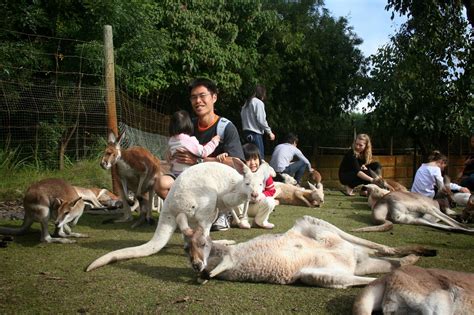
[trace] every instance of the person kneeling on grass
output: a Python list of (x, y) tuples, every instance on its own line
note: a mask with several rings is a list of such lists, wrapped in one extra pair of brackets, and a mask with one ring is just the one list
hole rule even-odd
[[(264, 188), (257, 202), (249, 204), (248, 211), (248, 216), (255, 217), (251, 226), (267, 229), (273, 229), (274, 224), (267, 222), (270, 214), (278, 203), (273, 197), (276, 191), (274, 185), (272, 176), (268, 174), (268, 178), (265, 177)], [(252, 172), (256, 172), (262, 163), (259, 152), (259, 148), (253, 143), (248, 143), (242, 146), (245, 158), (245, 162)], [(241, 228), (248, 229), (251, 227), (248, 221), (248, 217), (243, 212), (243, 205), (239, 205), (235, 210), (240, 220), (240, 223), (232, 222), (232, 226), (237, 226)]]
[(374, 181), (371, 175), (371, 171), (376, 173), (380, 173), (382, 167), (380, 163), (372, 161), (372, 146), (370, 138), (367, 134), (358, 134), (354, 140), (351, 148), (345, 155), (339, 167), (339, 181), (346, 187), (342, 192), (346, 195), (350, 196), (354, 195), (353, 190), (356, 186), (368, 184)]

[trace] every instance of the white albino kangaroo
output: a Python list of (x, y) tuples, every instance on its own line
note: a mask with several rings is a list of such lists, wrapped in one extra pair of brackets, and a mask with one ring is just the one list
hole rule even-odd
[[(334, 288), (342, 288), (367, 284), (377, 278), (362, 276), (373, 273), (386, 273), (402, 265), (415, 263), (419, 259), (418, 255), (435, 256), (436, 251), (418, 247), (395, 248), (375, 243), (346, 233), (335, 226), (323, 220), (308, 216), (304, 216), (296, 221), (295, 225), (284, 234), (270, 234), (262, 235), (245, 242), (230, 246), (213, 243), (210, 238), (199, 231), (192, 233), (185, 233), (185, 250), (191, 262), (193, 269), (201, 275), (199, 281), (204, 282), (208, 279), (215, 277), (225, 280), (234, 281), (264, 282), (279, 284), (288, 284), (299, 282), (309, 285)], [(393, 256), (405, 256), (402, 258), (387, 258)]]
[(97, 259), (88, 266), (86, 272), (113, 262), (128, 259), (148, 256), (158, 252), (167, 244), (178, 224), (182, 231), (192, 231), (188, 222), (193, 226), (199, 226), (205, 235), (209, 235), (211, 226), (218, 215), (218, 209), (230, 209), (243, 203), (258, 198), (263, 189), (264, 173), (268, 171), (264, 163), (255, 174), (239, 159), (233, 158), (235, 168), (216, 162), (208, 162), (199, 164), (186, 169), (176, 180), (172, 186), (164, 202), (157, 227), (151, 240), (140, 246), (121, 249), (109, 253)]
[[(0, 234), (20, 235), (26, 233), (34, 222), (40, 222), (41, 226), (41, 241), (49, 243), (74, 243), (74, 240), (67, 239), (67, 237), (88, 237), (86, 234), (72, 233), (69, 223), (75, 225), (83, 213), (84, 207), (84, 202), (78, 195), (71, 184), (61, 179), (50, 178), (42, 180), (31, 185), (27, 190), (24, 197), (23, 202), (25, 213), (23, 224), (20, 228), (14, 228), (0, 227)], [(56, 229), (53, 235), (59, 234), (60, 238), (52, 237), (48, 230), (48, 222), (50, 218), (55, 220)]]
[(158, 159), (146, 149), (142, 147), (134, 147), (123, 150), (120, 145), (120, 141), (124, 134), (123, 132), (117, 139), (113, 132), (109, 132), (108, 139), (108, 143), (101, 161), (101, 167), (107, 170), (116, 164), (117, 174), (121, 182), (120, 196), (123, 202), (123, 216), (114, 222), (124, 222), (132, 220), (132, 215), (130, 206), (128, 203), (128, 191), (131, 190), (139, 202), (141, 211), (140, 218), (132, 227), (136, 227), (145, 221), (151, 222), (152, 219), (151, 214), (155, 182), (161, 174), (160, 169), (160, 160)]
[(374, 311), (383, 311), (383, 314), (438, 314), (449, 315), (474, 314), (474, 274), (438, 269), (426, 269), (415, 266), (403, 266), (369, 284), (357, 297), (353, 305), (353, 315), (370, 315)]

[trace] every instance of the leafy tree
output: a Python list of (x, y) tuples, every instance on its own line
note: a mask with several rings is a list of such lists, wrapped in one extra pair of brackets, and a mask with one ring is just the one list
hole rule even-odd
[(302, 139), (317, 139), (326, 134), (328, 129), (332, 129), (336, 119), (357, 104), (359, 99), (364, 96), (361, 87), (365, 73), (365, 65), (366, 61), (358, 47), (362, 42), (353, 31), (345, 18), (334, 19), (323, 6), (322, 1), (300, 1), (296, 3), (280, 4), (273, 7), (278, 11), (281, 21), (275, 31), (275, 35), (263, 42), (263, 48), (266, 52), (265, 58), (269, 58), (271, 63), (261, 65), (268, 67), (261, 70), (265, 75), (266, 81), (270, 81), (272, 89), (268, 103), (272, 105), (269, 115), (274, 126), (279, 126), (279, 134), (291, 131), (297, 132)]
[[(264, 83), (268, 89), (269, 119), (272, 126), (276, 126), (280, 134), (292, 130), (311, 140), (332, 127), (332, 121), (354, 106), (364, 94), (365, 60), (357, 46), (361, 43), (345, 18), (335, 19), (328, 14), (322, 0), (278, 1), (171, 0), (59, 1), (8, 1), (0, 2), (0, 8), (6, 17), (0, 22), (3, 29), (15, 31), (1, 34), (0, 55), (4, 67), (0, 75), (18, 79), (13, 65), (24, 64), (27, 59), (32, 73), (23, 73), (25, 82), (35, 76), (44, 80), (57, 80), (51, 77), (56, 69), (76, 71), (79, 62), (70, 56), (83, 56), (81, 71), (94, 75), (82, 77), (82, 84), (101, 85), (102, 63), (102, 40), (103, 24), (113, 25), (116, 54), (116, 77), (120, 85), (132, 94), (150, 99), (161, 93), (171, 97), (165, 111), (171, 112), (180, 107), (188, 107), (187, 92), (184, 88), (191, 78), (204, 75), (216, 81), (220, 89), (219, 114), (227, 116), (235, 122), (240, 122), (240, 107), (256, 83)], [(25, 34), (32, 34), (74, 39), (70, 41), (44, 42), (38, 37), (34, 55), (31, 49), (26, 56), (16, 54), (14, 46), (29, 47), (29, 39)], [(45, 68), (51, 70), (47, 76), (38, 74)]]
[(371, 87), (373, 99), (370, 105), (374, 110), (370, 117), (380, 127), (401, 131), (404, 136), (412, 138), (414, 142), (420, 146), (422, 153), (426, 154), (434, 148), (441, 148), (455, 136), (468, 133), (473, 126), (472, 118), (474, 113), (472, 71), (473, 53), (468, 25), (462, 16), (461, 6), (443, 1), (402, 1), (389, 1), (387, 8), (393, 6), (402, 13), (411, 12), (407, 21), (398, 33), (391, 39), (390, 43), (379, 49), (378, 53), (372, 57)]

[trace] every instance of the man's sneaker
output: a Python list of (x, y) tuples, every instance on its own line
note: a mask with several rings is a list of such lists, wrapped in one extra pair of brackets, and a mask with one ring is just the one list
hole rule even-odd
[(228, 217), (228, 215), (224, 213), (221, 213), (212, 225), (211, 227), (211, 231), (225, 231), (229, 229), (230, 227)]

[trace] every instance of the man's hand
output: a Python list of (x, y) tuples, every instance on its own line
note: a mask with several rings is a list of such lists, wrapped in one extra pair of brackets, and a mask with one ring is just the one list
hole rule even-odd
[(273, 141), (275, 138), (275, 136), (273, 132), (269, 132), (271, 133), (268, 135), (270, 140)]
[(193, 165), (197, 163), (197, 157), (188, 151), (184, 148), (178, 148), (176, 152), (174, 153), (173, 158), (177, 160), (180, 164), (181, 163), (189, 165)]
[(217, 156), (216, 158), (218, 162), (223, 163), (226, 159), (228, 157), (228, 153), (224, 153), (226, 152), (222, 153), (218, 155)]
[(470, 193), (470, 190), (466, 187), (461, 187), (459, 191), (462, 193)]

